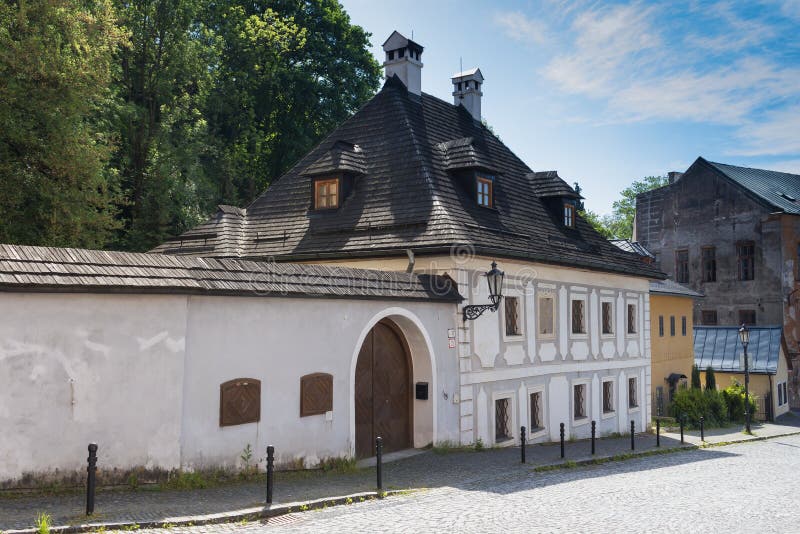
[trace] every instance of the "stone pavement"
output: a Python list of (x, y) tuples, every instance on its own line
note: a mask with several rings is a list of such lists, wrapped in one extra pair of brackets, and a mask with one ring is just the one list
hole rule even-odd
[[(455, 451), (440, 454), (430, 451), (384, 465), (384, 489), (442, 488), (468, 488), (494, 480), (501, 481), (528, 474), (537, 466), (561, 464), (559, 444), (528, 445), (526, 466), (520, 465), (520, 448), (512, 447), (475, 452)], [(148, 523), (155, 522), (176, 523), (178, 519), (226, 514), (245, 509), (260, 510), (264, 501), (265, 485), (261, 482), (226, 485), (202, 490), (182, 491), (103, 491), (98, 493), (93, 524), (114, 523)], [(375, 468), (362, 468), (351, 472), (341, 473), (302, 472), (277, 474), (274, 497), (276, 503), (300, 502), (375, 490)], [(54, 525), (76, 525), (85, 523), (83, 493), (56, 496), (0, 497), (0, 530), (32, 528), (38, 512), (46, 512), (52, 516)], [(596, 459), (630, 453), (630, 437), (598, 439)], [(800, 417), (792, 416), (784, 419), (781, 424), (753, 426), (756, 437), (782, 435), (800, 431)], [(592, 459), (589, 441), (566, 442), (566, 461), (583, 461)], [(707, 441), (726, 442), (752, 438), (743, 434), (737, 429), (707, 432)], [(651, 434), (636, 435), (636, 453), (655, 450), (655, 437)], [(661, 449), (681, 447), (677, 433), (661, 437)], [(686, 433), (687, 443), (698, 443), (697, 431)]]
[[(518, 471), (512, 476), (477, 482), (468, 486), (453, 488), (445, 487), (391, 498), (303, 513), (295, 513), (273, 519), (236, 524), (167, 529), (171, 534), (202, 534), (224, 532), (232, 534), (327, 533), (356, 532), (406, 533), (561, 532), (602, 533), (614, 532), (745, 533), (795, 533), (800, 531), (796, 502), (796, 473), (800, 471), (800, 434), (755, 442), (690, 450), (685, 452), (540, 473)], [(141, 534), (168, 534), (163, 530), (145, 530)]]

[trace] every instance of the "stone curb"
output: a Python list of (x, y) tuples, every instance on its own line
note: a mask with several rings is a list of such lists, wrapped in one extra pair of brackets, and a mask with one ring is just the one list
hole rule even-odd
[[(51, 533), (66, 534), (92, 532), (101, 529), (109, 531), (128, 529), (145, 529), (198, 526), (237, 522), (242, 520), (253, 521), (281, 516), (289, 513), (322, 509), (330, 506), (345, 505), (400, 494), (405, 494), (412, 490), (386, 490), (382, 495), (375, 491), (358, 493), (336, 497), (322, 498), (313, 500), (242, 509), (223, 513), (173, 518), (169, 520), (109, 522), (96, 522), (73, 525), (54, 526), (49, 529)], [(34, 528), (0, 531), (0, 534), (35, 534), (39, 532)]]
[[(51, 533), (66, 534), (90, 532), (101, 529), (110, 530), (118, 530), (134, 528), (143, 529), (198, 526), (273, 518), (295, 512), (306, 511), (382, 498), (378, 492), (372, 491), (341, 496), (274, 505), (267, 507), (255, 507), (214, 514), (176, 518), (169, 520), (84, 523), (80, 525), (70, 525), (54, 526), (49, 529)], [(614, 462), (666, 454), (760, 441), (790, 436), (800, 435), (800, 431), (766, 436), (756, 436), (715, 443), (706, 442), (699, 444), (686, 443), (680, 446), (650, 449), (571, 461), (566, 461), (530, 467), (531, 474), (542, 468), (551, 468), (556, 470)], [(35, 527), (15, 530), (0, 531), (0, 534), (37, 534)], [(418, 491), (424, 488), (390, 490), (383, 492), (383, 496), (390, 496)], [(616, 460), (620, 455), (625, 457)]]

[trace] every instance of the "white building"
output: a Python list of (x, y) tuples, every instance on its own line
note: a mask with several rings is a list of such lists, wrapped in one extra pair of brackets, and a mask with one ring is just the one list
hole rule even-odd
[[(88, 441), (99, 441), (105, 465), (119, 471), (232, 466), (248, 443), (261, 459), (266, 443), (275, 444), (281, 462), (312, 466), (327, 457), (372, 455), (378, 434), (389, 451), (444, 442), (503, 446), (518, 442), (520, 426), (528, 427), (530, 442), (557, 440), (562, 422), (567, 437), (588, 437), (593, 419), (600, 435), (646, 428), (650, 417), (649, 281), (664, 275), (600, 237), (579, 215), (581, 196), (553, 171), (533, 172), (479, 121), (484, 77), (477, 68), (453, 76), (455, 106), (421, 91), (422, 47), (396, 32), (385, 42), (387, 82), (379, 93), (246, 208), (223, 206), (209, 221), (145, 255), (8, 246), (0, 248), (0, 309), (6, 319), (0, 330), (0, 427), (11, 430), (0, 435), (0, 485), (80, 472)], [(484, 274), (494, 260), (505, 273), (504, 294), (496, 310), (466, 321), (463, 307), (491, 302)]]

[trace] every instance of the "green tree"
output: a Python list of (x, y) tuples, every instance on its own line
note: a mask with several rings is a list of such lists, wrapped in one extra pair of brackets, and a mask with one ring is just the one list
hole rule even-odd
[(0, 212), (4, 214), (0, 237), (1, 242), (62, 246), (101, 247), (107, 242), (116, 226), (114, 217), (115, 173), (106, 169), (110, 148), (109, 130), (99, 111), (110, 105), (109, 85), (114, 51), (124, 40), (124, 34), (117, 27), (112, 6), (108, 0), (19, 0), (0, 3)]
[(586, 212), (586, 218), (601, 234), (608, 238), (631, 239), (633, 234), (633, 227), (636, 210), (635, 201), (637, 195), (663, 186), (668, 184), (668, 178), (661, 176), (648, 176), (640, 180), (635, 181), (620, 193), (621, 198), (612, 204), (612, 215), (599, 215), (593, 212)]
[(198, 21), (202, 13), (200, 0), (115, 0), (121, 25), (130, 35), (130, 43), (118, 50), (118, 65), (114, 86), (122, 105), (112, 110), (120, 141), (112, 163), (120, 172), (125, 197), (121, 207), (124, 230), (117, 245), (123, 248), (143, 250), (198, 223), (211, 208), (217, 195), (202, 161), (210, 156), (210, 142), (204, 115), (205, 99), (213, 83), (213, 67), (217, 62), (212, 39)]
[(706, 380), (706, 389), (711, 390), (716, 390), (716, 384), (715, 373), (713, 367), (709, 366), (705, 370)]
[(379, 66), (368, 50), (369, 33), (350, 23), (349, 17), (336, 0), (314, 0), (302, 2), (294, 0), (264, 0), (247, 3), (217, 3), (209, 9), (207, 26), (215, 33), (220, 55), (218, 81), (207, 102), (207, 115), (211, 131), (217, 143), (217, 155), (212, 172), (219, 180), (221, 201), (236, 204), (248, 203), (300, 158), (327, 133), (349, 116), (374, 94), (380, 79)]
[(691, 389), (702, 389), (700, 371), (697, 365), (693, 365), (691, 375)]

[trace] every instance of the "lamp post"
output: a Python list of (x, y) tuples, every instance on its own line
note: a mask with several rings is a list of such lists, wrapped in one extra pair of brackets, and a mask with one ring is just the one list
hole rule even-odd
[(751, 432), (750, 421), (751, 414), (749, 408), (749, 365), (747, 349), (749, 342), (749, 330), (745, 324), (743, 324), (739, 330), (739, 336), (743, 347), (744, 355), (745, 392), (745, 402), (744, 406), (746, 423), (746, 431), (748, 434)]
[(464, 321), (477, 319), (487, 310), (494, 312), (498, 309), (502, 296), (502, 289), (504, 273), (497, 268), (497, 264), (493, 261), (491, 265), (491, 269), (485, 274), (489, 288), (489, 292), (490, 304), (472, 305), (463, 306), (463, 317)]

